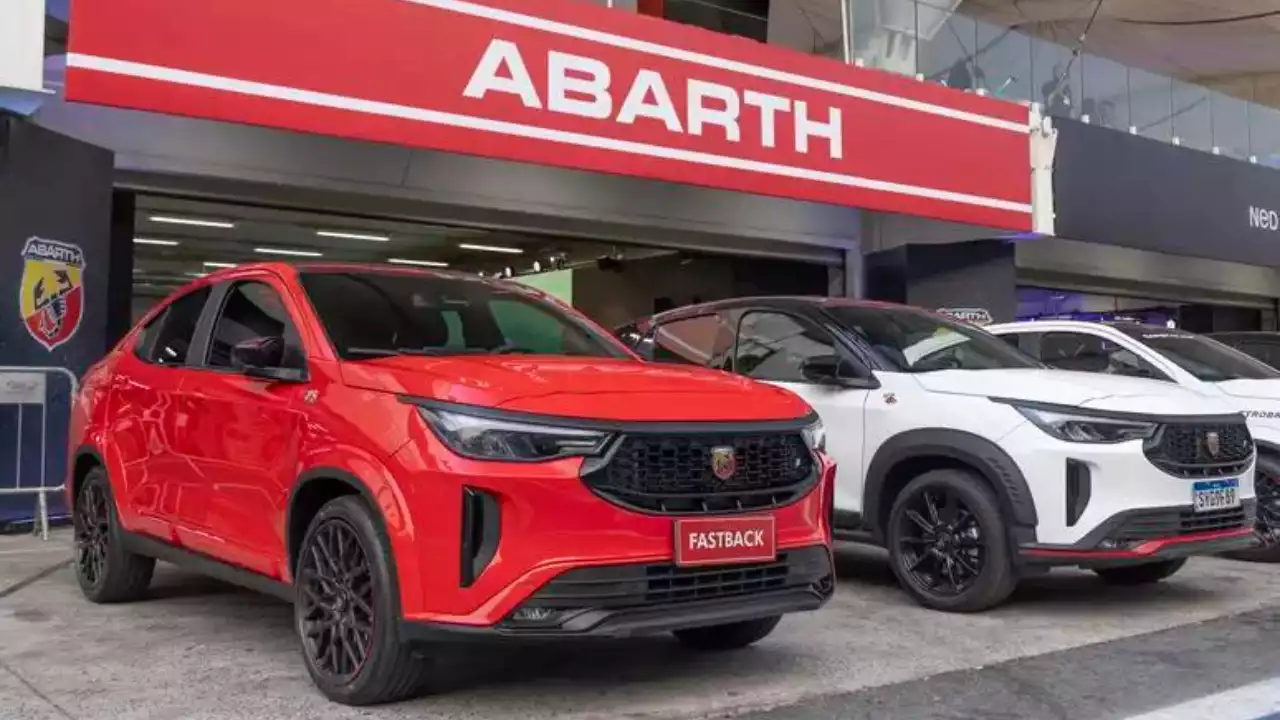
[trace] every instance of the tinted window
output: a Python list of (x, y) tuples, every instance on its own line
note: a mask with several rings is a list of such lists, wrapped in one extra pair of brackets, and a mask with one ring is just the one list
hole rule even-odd
[(269, 285), (259, 282), (241, 282), (234, 285), (227, 294), (220, 314), (215, 324), (209, 347), (207, 365), (211, 367), (231, 367), (231, 349), (241, 342), (266, 337), (278, 337), (284, 340), (285, 346), (282, 367), (301, 370), (305, 363), (295, 327), (278, 293)]
[(1214, 339), (1238, 350), (1274, 368), (1280, 360), (1280, 347), (1270, 342), (1258, 340), (1248, 337), (1215, 337)]
[(204, 287), (181, 297), (169, 305), (145, 327), (138, 347), (139, 355), (150, 362), (168, 365), (186, 364), (195, 329), (202, 311), (211, 292), (210, 288)]
[(831, 356), (837, 353), (833, 339), (822, 329), (788, 315), (769, 312), (753, 312), (744, 316), (739, 327), (735, 366), (737, 372), (756, 379), (786, 382), (807, 382), (801, 369), (806, 360), (819, 356)]
[(1048, 332), (1040, 334), (1034, 349), (1040, 360), (1051, 367), (1058, 369), (1160, 379), (1166, 379), (1162, 372), (1127, 348), (1104, 338), (1090, 334), (1067, 332)]
[(612, 339), (598, 333), (584, 321), (522, 286), (457, 276), (416, 273), (371, 272), (303, 272), (301, 281), (338, 354), (347, 360), (399, 354), (455, 355), (460, 354), (544, 354), (604, 357), (628, 357)]
[(654, 361), (667, 363), (690, 364), (728, 370), (733, 341), (733, 331), (729, 322), (724, 316), (711, 314), (664, 323), (653, 331), (650, 347), (645, 348), (645, 354), (649, 354)]
[(1280, 378), (1280, 372), (1246, 354), (1203, 336), (1188, 332), (1154, 326), (1117, 326), (1118, 329), (1146, 345), (1198, 379), (1209, 382), (1239, 379), (1271, 379)]
[(902, 372), (924, 372), (948, 369), (980, 370), (984, 369), (1040, 367), (1038, 362), (995, 336), (968, 324), (957, 322), (936, 314), (910, 308), (851, 306), (834, 305), (826, 307), (829, 314), (845, 329), (861, 340), (889, 368)]

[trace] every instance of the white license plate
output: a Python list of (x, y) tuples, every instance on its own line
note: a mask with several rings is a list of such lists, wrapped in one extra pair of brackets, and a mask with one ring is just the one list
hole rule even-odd
[(1235, 479), (1222, 479), (1224, 480), (1199, 481), (1194, 483), (1192, 496), (1194, 512), (1204, 512), (1237, 507), (1241, 504), (1238, 494), (1239, 481)]

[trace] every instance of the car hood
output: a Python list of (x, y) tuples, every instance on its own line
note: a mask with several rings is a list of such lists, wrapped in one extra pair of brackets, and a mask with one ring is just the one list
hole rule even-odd
[(1217, 382), (1211, 384), (1228, 396), (1239, 398), (1249, 398), (1271, 400), (1280, 400), (1280, 379), (1241, 379)]
[(923, 387), (933, 392), (1007, 399), (1113, 411), (1167, 415), (1202, 415), (1235, 413), (1235, 409), (1223, 402), (1163, 381), (1080, 372), (1043, 369), (1002, 369), (998, 370), (947, 370), (914, 375)]
[(507, 355), (432, 358), (404, 356), (343, 363), (342, 374), (347, 386), (482, 407), (559, 416), (620, 421), (682, 421), (695, 422), (784, 420), (804, 417), (813, 412), (804, 401), (791, 392), (723, 372), (699, 368), (614, 359)]

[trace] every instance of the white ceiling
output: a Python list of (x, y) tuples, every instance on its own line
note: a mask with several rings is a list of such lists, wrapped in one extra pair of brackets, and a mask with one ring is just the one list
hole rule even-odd
[[(1103, 0), (1096, 20), (1089, 32), (1085, 44), (1087, 51), (1139, 68), (1218, 89), (1232, 95), (1280, 108), (1280, 0)], [(1002, 26), (1016, 26), (1023, 32), (1073, 48), (1098, 3), (1097, 0), (964, 0), (960, 13)], [(1226, 20), (1255, 15), (1252, 19)]]

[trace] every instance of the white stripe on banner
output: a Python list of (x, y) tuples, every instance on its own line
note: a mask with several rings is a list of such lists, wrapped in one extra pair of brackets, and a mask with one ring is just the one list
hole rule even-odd
[(1280, 713), (1280, 677), (1268, 680), (1171, 706), (1149, 713), (1132, 717), (1126, 720), (1215, 720), (1263, 720)]
[(1030, 133), (1030, 120), (1020, 123), (847, 85), (677, 48), (482, 5), (464, 0), (406, 0), (413, 3), (496, 21), (629, 50), (835, 94), (950, 118), (1024, 134)]
[(503, 135), (663, 159), (896, 194), (1025, 214), (1033, 212), (1031, 204), (778, 164), (534, 126), (268, 84), (89, 55), (71, 53), (67, 55), (67, 66), (107, 73), (277, 100), (493, 133)]

